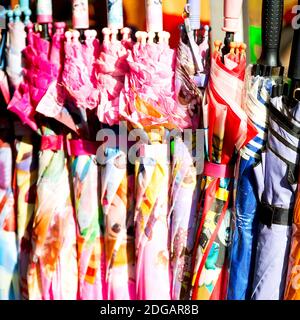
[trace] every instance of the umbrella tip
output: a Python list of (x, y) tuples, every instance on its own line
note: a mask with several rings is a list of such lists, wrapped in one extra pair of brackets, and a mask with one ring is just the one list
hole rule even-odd
[(73, 42), (75, 42), (75, 43), (79, 42), (80, 34), (81, 33), (77, 30), (74, 30), (73, 33)]
[(103, 28), (102, 31), (102, 33), (104, 37), (103, 42), (107, 43), (111, 41), (110, 40), (111, 30), (108, 28)]
[(121, 33), (123, 36), (123, 40), (128, 40), (130, 39), (131, 29), (126, 27), (121, 29)]
[(154, 39), (156, 36), (155, 32), (151, 31), (149, 32), (148, 33), (148, 42), (149, 44), (153, 44), (154, 43)]
[(111, 42), (113, 43), (117, 42), (117, 36), (119, 32), (118, 29), (111, 29)]
[(65, 37), (68, 43), (70, 43), (72, 38), (72, 32), (70, 31), (66, 31), (65, 33)]
[(218, 40), (216, 40), (215, 42), (214, 40), (215, 51), (220, 51), (220, 49), (222, 45), (222, 41)]

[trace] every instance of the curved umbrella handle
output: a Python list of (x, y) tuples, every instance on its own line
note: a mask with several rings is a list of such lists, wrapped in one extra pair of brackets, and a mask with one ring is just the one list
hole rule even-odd
[(223, 31), (231, 33), (235, 33), (238, 31), (239, 23), (239, 19), (241, 15), (242, 10), (243, 0), (224, 0), (224, 25), (222, 29)]
[(162, 4), (162, 0), (147, 0), (145, 1), (146, 7), (146, 20), (147, 32), (159, 32), (163, 31), (163, 15)]
[(107, 20), (108, 28), (113, 29), (122, 29), (124, 26), (123, 9), (123, 5), (122, 0), (107, 0)]
[(72, 3), (72, 24), (74, 29), (88, 29), (89, 27), (89, 11), (88, 0), (73, 0)]
[(188, 0), (188, 5), (187, 3), (188, 8), (190, 24), (192, 30), (199, 30), (200, 28), (200, 13), (201, 11), (200, 0)]
[(277, 67), (281, 66), (279, 49), (280, 50), (281, 33), (282, 29), (283, 13), (283, 0), (263, 0), (262, 11), (262, 53), (260, 59), (258, 60), (258, 64), (271, 67)]

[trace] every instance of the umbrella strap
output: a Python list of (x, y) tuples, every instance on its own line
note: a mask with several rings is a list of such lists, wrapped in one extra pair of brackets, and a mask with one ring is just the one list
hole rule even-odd
[(64, 136), (60, 135), (56, 136), (52, 135), (54, 136), (42, 136), (41, 141), (41, 151), (51, 150), (53, 151), (57, 151), (64, 150)]
[(68, 140), (67, 143), (67, 148), (69, 156), (79, 156), (84, 155), (89, 156), (98, 154), (97, 153), (98, 147), (100, 147), (100, 144), (96, 142), (78, 139), (79, 140)]
[(265, 225), (269, 228), (271, 228), (273, 224), (285, 226), (292, 226), (293, 222), (293, 209), (288, 209), (276, 207), (266, 203), (263, 202), (259, 204), (259, 209), (258, 207), (260, 222), (264, 225)]
[(211, 163), (212, 162), (205, 162), (203, 175), (215, 178), (233, 178), (234, 176), (234, 168), (228, 165)]

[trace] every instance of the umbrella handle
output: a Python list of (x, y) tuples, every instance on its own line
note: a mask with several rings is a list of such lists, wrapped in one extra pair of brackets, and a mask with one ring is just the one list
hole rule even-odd
[(199, 30), (201, 25), (200, 24), (200, 12), (201, 8), (200, 4), (200, 0), (188, 0), (187, 6), (187, 10), (189, 14), (189, 18), (192, 31), (193, 30)]
[(122, 0), (107, 0), (107, 20), (108, 28), (112, 29), (116, 29), (118, 30), (123, 28), (124, 26), (123, 9), (123, 5)]
[[(290, 78), (292, 82), (291, 84), (291, 88), (290, 92), (292, 97), (298, 98), (299, 94), (299, 90), (300, 86), (300, 58), (299, 60), (300, 54), (300, 28), (296, 29), (294, 29), (294, 33), (292, 47), (290, 62), (288, 73), (288, 77)], [(300, 5), (300, 0), (298, 0), (298, 5)]]
[(159, 32), (163, 31), (163, 15), (162, 4), (162, 0), (147, 0), (145, 1), (146, 9), (146, 20), (147, 32)]
[(73, 0), (72, 3), (72, 24), (74, 29), (82, 30), (90, 28), (89, 27), (89, 11), (88, 0)]
[(222, 29), (224, 31), (230, 33), (235, 33), (238, 31), (239, 23), (239, 19), (241, 15), (242, 10), (243, 0), (224, 0), (224, 25)]
[(262, 11), (262, 53), (260, 58), (257, 63), (264, 66), (277, 67), (281, 66), (279, 49), (280, 51), (280, 44), (282, 27), (283, 17), (283, 0), (263, 0)]

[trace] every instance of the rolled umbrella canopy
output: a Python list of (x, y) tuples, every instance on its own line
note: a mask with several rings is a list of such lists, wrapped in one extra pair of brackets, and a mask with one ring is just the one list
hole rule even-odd
[(255, 173), (258, 187), (260, 203), (259, 211), (260, 219), (258, 241), (253, 285), (252, 300), (279, 300), (283, 298), (285, 287), (290, 247), (294, 207), (296, 194), (298, 173), (299, 155), (298, 149), (299, 145), (300, 120), (299, 113), (299, 103), (291, 109), (284, 96), (272, 98), (269, 108), (270, 115), (269, 118), (270, 123), (266, 151), (262, 153), (262, 162), (255, 169)]
[[(42, 137), (39, 158), (39, 163), (37, 185), (37, 192), (31, 239), (32, 247), (27, 277), (28, 283), (28, 293), (29, 299), (39, 300), (68, 299), (73, 300), (77, 298), (78, 274), (76, 240), (76, 225), (71, 195), (70, 180), (67, 164), (64, 130), (60, 128), (50, 120), (39, 115), (38, 130)], [(58, 48), (51, 47), (51, 43), (44, 39), (33, 35), (33, 47), (38, 56), (31, 56), (36, 70), (29, 74), (30, 83), (29, 90), (31, 105), (41, 107), (40, 103), (42, 98), (46, 93), (50, 84), (58, 79), (60, 68), (60, 59), (51, 62), (52, 53)]]
[(199, 219), (197, 210), (199, 198), (199, 183), (197, 169), (195, 165), (192, 153), (179, 136), (174, 143), (174, 151), (171, 178), (170, 198), (171, 204), (170, 208), (171, 224), (170, 228), (171, 234), (171, 240), (170, 249), (172, 273), (172, 300), (190, 300), (190, 287), (192, 271), (192, 259), (196, 233), (196, 227)]
[(13, 183), (13, 164), (12, 141), (9, 122), (1, 114), (0, 129), (0, 187), (0, 300), (20, 300), (20, 294), (18, 256), (17, 227), (17, 219), (14, 206)]
[(169, 300), (171, 296), (171, 274), (169, 254), (169, 210), (168, 195), (169, 179), (168, 148), (166, 140), (168, 130), (176, 129), (181, 130), (191, 126), (191, 119), (187, 111), (177, 106), (175, 98), (174, 82), (175, 58), (174, 51), (169, 48), (168, 43), (169, 33), (159, 33), (160, 43), (153, 43), (154, 33), (137, 33), (138, 42), (134, 46), (127, 59), (130, 67), (130, 73), (125, 79), (125, 86), (121, 94), (120, 115), (130, 123), (133, 128), (140, 129), (140, 133), (144, 139), (140, 146), (140, 157), (136, 160), (135, 171), (136, 178), (135, 183), (136, 196), (135, 213), (136, 277), (137, 299), (158, 299)]
[(247, 115), (242, 109), (242, 95), (244, 83), (246, 61), (244, 52), (232, 56), (232, 52), (224, 57), (224, 65), (219, 51), (220, 45), (216, 43), (216, 50), (213, 56), (211, 66), (211, 73), (207, 91), (207, 103), (204, 107), (204, 122), (208, 127), (208, 140), (206, 160), (201, 186), (201, 220), (197, 233), (197, 237), (194, 255), (193, 288), (192, 299), (199, 300), (221, 300), (226, 299), (228, 279), (228, 249), (230, 243), (231, 225), (231, 201), (233, 186), (234, 168), (237, 153), (258, 133), (252, 124), (248, 122)]
[(246, 86), (246, 97), (243, 107), (249, 119), (253, 124), (259, 133), (248, 145), (241, 149), (239, 159), (237, 165), (238, 169), (238, 173), (236, 177), (237, 182), (235, 196), (235, 217), (234, 221), (235, 225), (231, 247), (230, 266), (230, 275), (227, 300), (241, 300), (250, 299), (251, 295), (257, 241), (258, 227), (259, 221), (257, 211), (259, 201), (254, 172), (254, 168), (261, 160), (261, 154), (265, 150), (268, 130), (268, 104), (270, 100), (273, 85), (275, 85), (275, 80), (270, 77), (252, 76), (252, 66), (247, 69)]
[(136, 300), (135, 267), (135, 256), (134, 229), (134, 176), (129, 170), (129, 166), (126, 155), (119, 147), (114, 147), (104, 146), (104, 163), (101, 169), (101, 202), (103, 209), (105, 220), (105, 241), (106, 263), (106, 276), (108, 295), (108, 299), (119, 300)]
[(18, 237), (20, 282), (21, 298), (27, 300), (28, 298), (27, 272), (31, 250), (31, 236), (34, 213), (36, 196), (36, 187), (38, 171), (38, 154), (40, 143), (39, 138), (33, 131), (21, 124), (21, 121), (14, 120), (14, 128), (15, 140), (14, 145), (16, 157), (14, 172), (14, 194), (16, 203), (18, 232), (17, 233)]
[(72, 185), (74, 191), (75, 209), (78, 228), (77, 232), (78, 252), (79, 278), (79, 294), (78, 298), (83, 300), (94, 299), (107, 299), (107, 291), (105, 279), (104, 223), (103, 215), (100, 200), (100, 172), (97, 162), (96, 156), (98, 145), (94, 142), (96, 133), (92, 128), (91, 123), (93, 123), (93, 129), (97, 129), (94, 123), (96, 120), (93, 111), (98, 105), (98, 98), (99, 94), (96, 84), (95, 72), (94, 68), (96, 59), (99, 54), (99, 43), (96, 39), (97, 32), (93, 30), (87, 30), (84, 32), (85, 40), (80, 43), (79, 38), (80, 33), (77, 31), (66, 33), (65, 52), (65, 60), (62, 81), (63, 85), (66, 89), (66, 94), (67, 108), (75, 123), (78, 129), (76, 134), (68, 141), (69, 149)]
[[(104, 127), (111, 126), (116, 137), (116, 146), (103, 145), (103, 162), (101, 168), (101, 203), (104, 211), (105, 233), (106, 271), (106, 279), (108, 291), (108, 299), (120, 300), (136, 300), (134, 230), (134, 170), (127, 160), (126, 155), (120, 144), (122, 137), (119, 133), (121, 128), (119, 108), (120, 94), (124, 86), (125, 76), (129, 71), (129, 66), (127, 60), (128, 52), (132, 47), (130, 36), (131, 29), (123, 28), (123, 17), (122, 0), (116, 1), (107, 1), (108, 15), (108, 28), (102, 30), (104, 38), (101, 52), (96, 63), (96, 76), (100, 93), (100, 103), (97, 112), (98, 118)], [(116, 40), (120, 29), (122, 40)]]
[[(196, 149), (202, 153), (195, 164), (193, 150), (190, 150), (181, 138), (177, 138), (175, 142), (171, 180), (171, 201), (172, 205), (170, 209), (171, 223), (171, 254), (172, 276), (172, 300), (190, 299), (190, 288), (192, 269), (192, 260), (193, 248), (198, 219), (197, 204), (199, 200), (199, 192), (198, 177), (202, 172), (204, 161), (204, 133), (203, 124), (201, 116), (201, 109), (203, 98), (203, 92), (208, 80), (209, 66), (209, 58), (208, 31), (207, 27), (201, 44), (197, 45), (194, 39), (194, 32), (190, 28), (190, 21), (186, 17), (185, 26), (177, 53), (177, 58), (175, 76), (175, 87), (178, 105), (188, 112), (192, 119), (192, 127), (194, 130), (201, 131), (201, 141), (197, 140)], [(187, 30), (191, 30), (188, 37)]]

